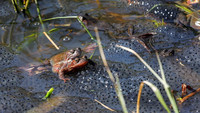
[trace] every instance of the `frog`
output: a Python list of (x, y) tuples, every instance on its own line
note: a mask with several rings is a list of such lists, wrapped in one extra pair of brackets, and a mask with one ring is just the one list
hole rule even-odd
[(77, 49), (73, 49), (57, 54), (46, 60), (39, 65), (31, 65), (33, 66), (26, 68), (23, 67), (19, 68), (29, 72), (29, 75), (37, 74), (45, 71), (51, 68), (53, 73), (57, 73), (59, 76), (59, 78), (65, 82), (71, 79), (67, 78), (65, 78), (65, 74), (74, 73), (78, 71), (80, 69), (84, 67), (88, 64), (89, 60), (86, 55), (81, 56), (82, 51), (81, 48), (75, 48)]
[(77, 49), (72, 49), (68, 51), (64, 52), (63, 52), (52, 57), (51, 57), (49, 61), (52, 67), (52, 72), (57, 73), (58, 73), (60, 79), (62, 79), (65, 83), (67, 80), (71, 80), (69, 78), (65, 78), (65, 74), (77, 71), (77, 70), (82, 68), (86, 66), (88, 63), (87, 55), (86, 57), (85, 55), (81, 57), (81, 52), (83, 51), (79, 48), (75, 48)]

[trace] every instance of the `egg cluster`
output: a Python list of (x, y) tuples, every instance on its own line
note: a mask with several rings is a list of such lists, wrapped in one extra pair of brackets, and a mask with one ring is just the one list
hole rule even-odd
[[(6, 113), (13, 112), (48, 112), (52, 113), (59, 112), (84, 113), (88, 112), (93, 113), (99, 112), (100, 113), (112, 113), (94, 100), (97, 100), (118, 112), (122, 112), (122, 110), (113, 85), (99, 56), (99, 52), (96, 52), (92, 59), (97, 64), (93, 65), (90, 64), (78, 73), (72, 76), (67, 76), (71, 79), (65, 83), (59, 79), (57, 75), (51, 72), (51, 70), (31, 76), (18, 68), (20, 60), (17, 55), (11, 53), (6, 47), (0, 46), (0, 112)], [(200, 42), (198, 38), (192, 30), (186, 29), (170, 24), (157, 27), (153, 26), (153, 23), (142, 19), (137, 19), (133, 25), (134, 31), (133, 35), (138, 35), (144, 33), (154, 32), (156, 33), (152, 38), (151, 44), (158, 50), (164, 69), (167, 81), (173, 90), (181, 92), (181, 84), (184, 83), (196, 89), (200, 87), (200, 73), (199, 69), (200, 65)], [(116, 47), (116, 45), (120, 45), (125, 46), (134, 50), (159, 74), (160, 74), (159, 66), (154, 52), (151, 47), (151, 54), (135, 39), (126, 39), (128, 40), (110, 38), (104, 31), (100, 31), (104, 52), (113, 76), (118, 76), (126, 103), (129, 112), (135, 111), (136, 107), (137, 97), (140, 83), (145, 80), (149, 81), (158, 87), (166, 100), (168, 105), (170, 105), (162, 85), (142, 63), (131, 53)], [(140, 109), (141, 113), (161, 113), (166, 111), (164, 109), (160, 104), (152, 90), (147, 86), (145, 85), (142, 92), (141, 101), (141, 107)], [(133, 0), (132, 5), (134, 5), (135, 9), (131, 8), (132, 11), (146, 12), (150, 10), (154, 5), (162, 3), (164, 1), (148, 0)], [(183, 103), (181, 108), (179, 108), (181, 112), (199, 112), (200, 99), (199, 95), (195, 95)], [(166, 20), (172, 20), (176, 15), (176, 10), (173, 10), (169, 7), (164, 7), (158, 6), (150, 12), (156, 14), (159, 18), (163, 18)], [(51, 88), (52, 86), (54, 89), (52, 96), (48, 101), (43, 101), (41, 97), (44, 97), (47, 90)], [(170, 49), (175, 50), (173, 54), (162, 56), (161, 51)], [(84, 10), (80, 10), (83, 4), (82, 3), (80, 9), (72, 13), (77, 14), (85, 11)], [(119, 27), (116, 24), (112, 26), (125, 30), (129, 30), (127, 28)], [(127, 31), (115, 35), (122, 35), (127, 34)], [(89, 6), (86, 10), (90, 10)]]
[(11, 7), (13, 7), (11, 2), (9, 1), (1, 1), (0, 6), (0, 23), (2, 23), (9, 20), (11, 21), (12, 17), (13, 18), (15, 17), (13, 16), (15, 12), (14, 13), (14, 8)]

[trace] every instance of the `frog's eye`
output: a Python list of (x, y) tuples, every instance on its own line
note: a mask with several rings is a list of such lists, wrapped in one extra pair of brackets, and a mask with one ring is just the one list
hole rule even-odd
[(86, 59), (87, 59), (87, 55), (86, 57), (85, 55), (81, 58)]
[(75, 52), (73, 54), (77, 55), (75, 56), (80, 56), (81, 54), (81, 48), (76, 48)]
[(81, 48), (76, 48), (76, 51), (81, 52)]
[(80, 61), (80, 58), (75, 58), (75, 61), (78, 62)]
[(76, 50), (72, 49), (68, 51), (71, 53), (74, 53), (75, 51)]

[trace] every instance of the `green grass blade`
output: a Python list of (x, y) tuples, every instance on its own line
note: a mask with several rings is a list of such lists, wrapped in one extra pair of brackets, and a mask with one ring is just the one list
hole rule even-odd
[(77, 19), (81, 24), (87, 32), (91, 38), (91, 39), (97, 43), (97, 42), (93, 36), (91, 34), (87, 28), (84, 24), (80, 19), (78, 16)]
[(152, 11), (155, 7), (162, 5), (160, 4), (156, 4), (145, 14), (147, 14)]
[(139, 55), (140, 54), (138, 54), (133, 50), (123, 46), (117, 45), (115, 46), (123, 49), (132, 53), (145, 65), (151, 72), (151, 74), (152, 72), (154, 76), (163, 84), (164, 84), (164, 82), (156, 72), (143, 60)]
[(118, 76), (115, 76), (116, 82), (115, 83), (115, 87), (117, 94), (118, 97), (121, 105), (124, 113), (128, 113), (128, 112), (124, 98), (123, 93), (122, 95), (121, 87)]
[(18, 9), (17, 8), (14, 0), (11, 0), (12, 3), (14, 8), (15, 12), (18, 13)]
[(99, 48), (100, 53), (103, 63), (110, 78), (114, 85), (115, 90), (119, 100), (124, 113), (128, 113), (128, 112), (124, 98), (122, 92), (119, 80), (117, 75), (116, 74), (115, 79), (111, 72), (106, 60), (106, 58), (103, 51), (103, 46), (102, 48), (101, 42), (98, 31), (97, 27), (94, 28), (95, 30), (96, 35)]
[(75, 19), (79, 16), (65, 16), (61, 17), (55, 17), (42, 20), (44, 21), (48, 21), (58, 19)]
[(51, 29), (46, 33), (50, 34), (56, 31), (60, 30), (60, 28), (53, 28)]
[(43, 31), (46, 32), (43, 22), (43, 20), (42, 20), (40, 11), (38, 2), (36, 1), (38, 0), (35, 0), (35, 3), (37, 7), (38, 17), (42, 26)]
[(156, 86), (151, 83), (147, 81), (142, 81), (149, 86), (153, 91), (155, 94), (157, 98), (161, 104), (166, 110), (168, 113), (172, 113), (171, 112), (164, 100), (162, 95), (161, 94), (159, 90)]
[(27, 10), (28, 9), (29, 1), (30, 0), (27, 0), (25, 6), (25, 10)]
[[(167, 83), (167, 82), (160, 78), (160, 76), (146, 63), (135, 51), (123, 46), (116, 45), (116, 47), (119, 47), (132, 53), (137, 57), (138, 57), (139, 60), (149, 69), (158, 80), (162, 83), (164, 87), (168, 97), (172, 105), (173, 109), (175, 113), (179, 113), (177, 105), (175, 100), (171, 92), (170, 87)], [(162, 67), (162, 65), (159, 58), (158, 53), (157, 55), (158, 61), (160, 62), (159, 65), (161, 69)], [(163, 75), (161, 76), (165, 77), (163, 69), (162, 70), (163, 72), (162, 73)]]
[(164, 88), (166, 92), (172, 106), (175, 113), (179, 113), (179, 112), (176, 102), (172, 93), (171, 94), (171, 89), (169, 85), (164, 85)]
[(164, 84), (164, 88), (171, 103), (174, 111), (176, 113), (180, 112), (178, 110), (178, 108), (176, 102), (173, 95), (172, 95), (170, 87), (167, 83), (166, 80), (164, 72), (161, 61), (160, 60), (159, 56), (157, 51), (156, 50), (156, 55), (159, 65), (161, 73), (162, 79), (163, 79), (165, 83)]
[(91, 39), (97, 43), (96, 39), (93, 37), (87, 28), (84, 24), (80, 19), (79, 16), (65, 16), (61, 17), (55, 17), (42, 20), (44, 21), (48, 21), (58, 19), (75, 19), (76, 18), (81, 24), (91, 38)]
[(188, 14), (190, 14), (194, 12), (188, 8), (187, 7), (176, 4), (174, 5), (179, 8), (180, 8), (180, 9)]
[(160, 60), (157, 50), (156, 53), (155, 51), (156, 55), (160, 69), (162, 78), (166, 83), (166, 80), (164, 72), (161, 61)]

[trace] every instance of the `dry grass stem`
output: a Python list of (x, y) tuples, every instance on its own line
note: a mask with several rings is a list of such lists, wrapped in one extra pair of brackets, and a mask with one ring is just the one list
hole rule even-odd
[(128, 113), (128, 112), (124, 98), (122, 92), (120, 84), (118, 77), (119, 76), (115, 76), (115, 79), (111, 72), (106, 60), (103, 50), (103, 47), (102, 47), (98, 31), (98, 28), (96, 27), (94, 28), (97, 40), (97, 41), (99, 48), (100, 54), (104, 65), (109, 76), (115, 87), (115, 90), (119, 100), (124, 113)]
[(144, 84), (144, 82), (141, 82), (139, 89), (137, 101), (136, 113), (139, 113), (140, 104), (140, 100), (142, 91)]
[(108, 74), (112, 82), (115, 83), (115, 81), (114, 77), (113, 77), (109, 67), (108, 65), (104, 54), (102, 45), (100, 40), (98, 30), (96, 26), (95, 29), (94, 28), (96, 35), (98, 44), (100, 53), (101, 55), (102, 60), (107, 72), (108, 72)]
[(43, 32), (43, 33), (47, 38), (54, 46), (58, 51), (59, 49), (59, 48), (54, 42), (48, 35), (46, 32)]
[(197, 89), (197, 90), (191, 93), (184, 97), (180, 100), (180, 104), (181, 104), (189, 98), (198, 93), (199, 91), (200, 93), (200, 88)]
[(116, 111), (110, 108), (99, 101), (95, 99), (93, 100), (100, 104), (107, 109), (111, 111), (116, 112)]

